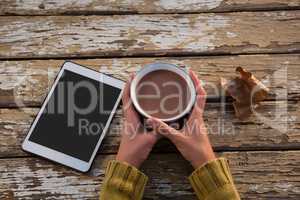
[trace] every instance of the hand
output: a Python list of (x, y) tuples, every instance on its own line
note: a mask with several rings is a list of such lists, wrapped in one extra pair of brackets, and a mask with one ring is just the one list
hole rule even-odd
[(139, 168), (142, 163), (146, 160), (154, 145), (160, 137), (160, 135), (153, 132), (147, 132), (141, 123), (140, 119), (133, 106), (130, 96), (130, 86), (133, 76), (132, 76), (125, 86), (123, 93), (122, 100), (123, 106), (124, 122), (122, 130), (121, 142), (116, 159), (116, 160), (120, 161), (125, 162), (138, 168)]
[(181, 153), (185, 159), (189, 161), (195, 169), (199, 167), (205, 163), (216, 158), (208, 138), (207, 131), (203, 118), (203, 113), (205, 105), (206, 97), (205, 91), (202, 87), (200, 81), (197, 77), (194, 72), (190, 71), (190, 75), (193, 81), (196, 88), (197, 95), (195, 104), (191, 114), (188, 120), (185, 124), (182, 130), (179, 131), (169, 126), (160, 120), (155, 118), (148, 119), (147, 123), (153, 126), (156, 131), (162, 135), (170, 139)]

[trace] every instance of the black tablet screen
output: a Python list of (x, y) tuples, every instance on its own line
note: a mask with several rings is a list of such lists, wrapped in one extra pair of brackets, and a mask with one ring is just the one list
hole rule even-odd
[(102, 133), (108, 119), (119, 96), (121, 91), (120, 89), (83, 76), (70, 71), (64, 70), (64, 71), (34, 129), (29, 139), (31, 141), (87, 162), (89, 161), (97, 143)]

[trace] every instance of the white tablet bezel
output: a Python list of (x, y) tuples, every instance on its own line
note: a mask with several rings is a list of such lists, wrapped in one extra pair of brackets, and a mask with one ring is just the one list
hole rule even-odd
[[(68, 61), (63, 64), (63, 65), (56, 78), (46, 98), (45, 99), (41, 108), (32, 124), (26, 137), (22, 145), (23, 150), (27, 151), (54, 161), (65, 165), (78, 170), (84, 172), (88, 171), (96, 155), (102, 141), (108, 129), (111, 122), (112, 118), (116, 111), (117, 107), (120, 102), (125, 84), (123, 81), (85, 67), (79, 65)], [(64, 71), (67, 70), (95, 80), (112, 86), (121, 89), (120, 94), (115, 104), (106, 124), (93, 152), (89, 162), (86, 162), (79, 159), (63, 153), (49, 148), (33, 142), (28, 140), (46, 106), (56, 86)]]

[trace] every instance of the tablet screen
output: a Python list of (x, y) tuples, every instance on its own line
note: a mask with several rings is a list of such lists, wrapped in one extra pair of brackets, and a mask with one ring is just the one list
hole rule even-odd
[(98, 141), (101, 136), (102, 132), (120, 94), (121, 89), (100, 82), (67, 70), (64, 71), (52, 94), (31, 135), (29, 138), (30, 141), (60, 152), (84, 161), (89, 162)]

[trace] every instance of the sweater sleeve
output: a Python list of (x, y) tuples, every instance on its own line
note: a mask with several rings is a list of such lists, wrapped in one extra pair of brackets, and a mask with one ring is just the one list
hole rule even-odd
[(198, 199), (203, 200), (239, 200), (240, 198), (238, 193), (235, 187), (232, 176), (230, 172), (227, 160), (224, 158), (221, 158), (214, 160), (207, 163), (197, 169), (190, 175), (189, 179), (193, 188), (195, 191)]
[(138, 200), (142, 199), (144, 191), (145, 186), (148, 180), (147, 176), (134, 167), (127, 164), (128, 163), (123, 163), (116, 161), (110, 161), (107, 167), (106, 172), (105, 178), (100, 195), (100, 200)]

